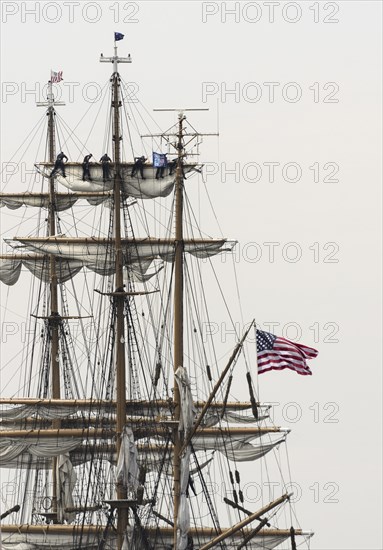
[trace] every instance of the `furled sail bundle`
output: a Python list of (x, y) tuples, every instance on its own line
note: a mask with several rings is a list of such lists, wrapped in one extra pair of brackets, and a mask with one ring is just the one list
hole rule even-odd
[[(160, 197), (166, 197), (173, 191), (175, 183), (175, 173), (171, 174), (168, 173), (161, 178), (156, 178), (156, 173), (157, 169), (152, 165), (144, 165), (144, 178), (131, 176), (134, 163), (120, 163), (120, 168), (119, 172), (122, 182), (122, 190), (125, 196), (143, 199), (152, 199)], [(60, 184), (75, 193), (107, 192), (113, 189), (115, 173), (113, 165), (110, 170), (110, 177), (107, 181), (103, 179), (102, 168), (100, 164), (90, 164), (90, 169), (92, 176), (92, 181), (83, 181), (83, 171), (81, 163), (66, 163), (66, 175), (65, 179), (59, 172), (54, 176)], [(54, 166), (52, 163), (42, 163), (35, 166), (38, 170), (45, 178), (49, 178)], [(197, 168), (195, 164), (184, 165), (185, 175), (190, 174)]]

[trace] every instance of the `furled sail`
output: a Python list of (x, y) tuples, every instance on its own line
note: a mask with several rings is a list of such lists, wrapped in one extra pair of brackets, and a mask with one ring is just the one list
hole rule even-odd
[[(6, 207), (12, 210), (18, 209), (24, 206), (42, 208), (48, 209), (50, 205), (50, 197), (48, 193), (29, 193), (16, 193), (0, 194), (0, 207)], [(83, 199), (88, 201), (88, 203), (94, 206), (111, 200), (112, 194), (107, 192), (101, 192), (97, 193), (55, 193), (55, 211), (63, 211), (70, 208), (79, 200)]]
[[(89, 461), (96, 457), (102, 460), (115, 460), (114, 449), (108, 445), (91, 447), (88, 443), (85, 447), (76, 437), (59, 437), (42, 438), (37, 436), (24, 439), (13, 437), (5, 437), (0, 439), (0, 467), (13, 467), (21, 463), (29, 465), (31, 461), (42, 463), (47, 458), (70, 452), (72, 463), (76, 465)], [(221, 433), (217, 432), (216, 436), (207, 436), (198, 433), (193, 436), (192, 442), (194, 451), (218, 451), (225, 455), (229, 460), (240, 462), (257, 460), (286, 440), (286, 433), (277, 435), (258, 438), (254, 435), (248, 437), (231, 435), (223, 437)], [(161, 438), (153, 439), (150, 447), (138, 444), (138, 462), (144, 462), (154, 467), (161, 463), (166, 452), (172, 453), (172, 447), (163, 443)], [(45, 467), (50, 468), (49, 462)]]
[(138, 486), (138, 478), (139, 468), (137, 462), (137, 449), (134, 440), (133, 431), (128, 427), (126, 425), (121, 436), (121, 444), (120, 451), (117, 463), (116, 476), (116, 484), (121, 486), (128, 490), (135, 491)]
[[(93, 411), (100, 416), (105, 417), (115, 411), (115, 405), (111, 404), (104, 404), (96, 401), (84, 404), (75, 402), (73, 405), (62, 405), (47, 403), (36, 403), (32, 404), (0, 406), (0, 422), (3, 420), (22, 420), (32, 416), (46, 420), (64, 419), (74, 415), (83, 414), (89, 417)], [(267, 411), (270, 405), (258, 405), (258, 409), (263, 412), (255, 421), (253, 414), (246, 414), (246, 410), (251, 409), (250, 406), (241, 413), (229, 410), (230, 403), (223, 411), (223, 405), (215, 407), (215, 411), (205, 415), (205, 421), (203, 425), (208, 427), (213, 426), (222, 420), (236, 424), (245, 424), (259, 422), (268, 418)], [(169, 413), (169, 405), (167, 406), (162, 402), (156, 403), (155, 400), (150, 408), (147, 403), (142, 404), (139, 402), (134, 403), (134, 410), (131, 415), (152, 417), (165, 415)], [(203, 405), (196, 406), (197, 410), (201, 409)]]
[[(145, 164), (143, 168), (144, 179), (136, 176), (131, 176), (133, 165), (132, 163), (120, 163), (120, 170), (122, 181), (122, 189), (124, 194), (131, 197), (143, 199), (150, 199), (167, 196), (172, 192), (175, 182), (175, 171), (171, 175), (169, 167), (165, 171), (164, 177), (156, 178), (157, 169), (151, 164)], [(59, 183), (74, 192), (86, 192), (109, 191), (113, 189), (115, 175), (113, 165), (111, 165), (109, 179), (103, 180), (102, 165), (90, 162), (90, 167), (91, 181), (83, 181), (82, 177), (83, 173), (82, 164), (69, 162), (65, 165), (66, 177), (58, 172), (54, 175)], [(40, 163), (36, 165), (37, 170), (46, 178), (50, 177), (53, 167), (53, 163)], [(195, 164), (183, 164), (185, 176), (196, 168)]]
[[(6, 240), (7, 243), (15, 247), (21, 247), (16, 243), (21, 243), (22, 247), (28, 250), (46, 254), (50, 254), (73, 260), (79, 260), (88, 264), (103, 267), (107, 255), (113, 262), (115, 253), (112, 240), (96, 238), (69, 238), (61, 237), (42, 237), (30, 238), (16, 237), (12, 240)], [(173, 261), (175, 253), (175, 242), (168, 239), (139, 238), (135, 239), (121, 239), (124, 265), (159, 259), (166, 261)], [(227, 241), (226, 239), (212, 240), (195, 239), (197, 240), (184, 240), (184, 251), (200, 259), (205, 259), (224, 251), (231, 251), (236, 241)]]
[[(46, 256), (26, 255), (22, 257), (21, 255), (16, 256), (0, 256), (0, 281), (10, 286), (16, 284), (20, 276), (22, 265), (26, 268), (37, 278), (47, 283), (50, 281), (49, 260)], [(62, 283), (66, 282), (74, 277), (83, 268), (84, 262), (63, 260), (59, 259), (56, 263), (58, 281)]]
[(76, 515), (72, 512), (68, 512), (67, 509), (73, 508), (74, 504), (73, 493), (76, 483), (77, 477), (69, 456), (69, 453), (59, 455), (57, 463), (57, 498), (58, 518), (61, 522), (64, 520), (70, 522), (74, 520)]
[[(46, 525), (33, 529), (34, 526), (29, 526), (25, 529), (21, 526), (3, 526), (3, 535), (2, 546), (3, 550), (36, 550), (53, 549), (78, 550), (78, 544), (81, 539), (81, 548), (85, 550), (99, 550), (104, 526), (98, 526), (66, 525), (62, 526)], [(290, 537), (290, 530), (278, 529), (261, 529), (246, 545), (246, 550), (272, 550), (280, 545)], [(150, 543), (155, 550), (168, 550), (172, 548), (173, 538), (173, 530), (169, 527), (151, 527), (144, 529)], [(190, 535), (196, 548), (210, 542), (217, 533), (213, 528), (199, 526), (190, 528)], [(230, 550), (237, 550), (239, 546), (247, 535), (251, 532), (251, 528), (246, 528), (225, 539), (225, 549)], [(110, 528), (107, 535), (105, 549), (108, 550), (116, 548), (115, 534)], [(314, 534), (297, 529), (295, 535), (308, 539)], [(134, 537), (134, 531), (130, 534)]]
[[(16, 284), (20, 277), (22, 265), (26, 268), (37, 278), (46, 283), (50, 283), (50, 274), (48, 257), (43, 255), (27, 254), (22, 255), (6, 255), (0, 256), (0, 281), (9, 286)], [(115, 260), (108, 258), (103, 258), (97, 255), (90, 255), (82, 259), (60, 258), (56, 258), (56, 271), (58, 282), (63, 283), (69, 281), (85, 267), (101, 276), (109, 276), (115, 274)], [(149, 272), (147, 272), (152, 260), (134, 263), (129, 263), (129, 271), (134, 281), (139, 282), (146, 282), (161, 270), (162, 266), (156, 266)]]
[(203, 419), (202, 424), (204, 426), (214, 426), (222, 420), (232, 423), (246, 424), (250, 424), (262, 421), (268, 418), (267, 412), (263, 408), (263, 412), (258, 417), (256, 421), (253, 414), (240, 414), (232, 411), (226, 410), (222, 413), (218, 412), (214, 412), (206, 413)]
[(51, 457), (55, 457), (75, 449), (78, 445), (78, 440), (71, 438), (60, 438), (54, 437), (42, 439), (38, 437), (25, 439), (19, 438), (9, 438), (5, 437), (0, 439), (0, 466), (7, 467), (15, 462), (15, 459), (27, 452), (31, 455), (40, 458)]
[(22, 261), (16, 258), (8, 258), (4, 257), (0, 259), (0, 281), (9, 286), (16, 284), (19, 279), (22, 265)]
[[(178, 527), (177, 546), (178, 550), (186, 550), (188, 543), (188, 532), (190, 528), (190, 514), (187, 496), (187, 492), (190, 474), (190, 464), (191, 446), (188, 445), (181, 459), (180, 470), (180, 497), (178, 511)], [(193, 426), (193, 422), (196, 412), (193, 401), (189, 378), (184, 367), (179, 366), (175, 374), (175, 378), (179, 389), (180, 397), (180, 406), (181, 412), (179, 426), (179, 431), (181, 435), (187, 436), (190, 432)]]
[[(78, 550), (79, 546), (79, 541), (81, 541), (81, 548), (85, 550), (99, 550), (102, 532), (88, 533), (84, 536), (81, 536), (81, 530), (77, 528), (77, 536), (68, 531), (68, 534), (62, 533), (53, 534), (47, 530), (45, 533), (21, 533), (17, 532), (13, 534), (8, 534), (3, 528), (2, 541), (2, 550), (51, 550), (55, 549), (60, 550)], [(115, 536), (111, 534), (108, 537), (108, 546), (105, 547), (106, 549), (115, 548), (116, 540)]]

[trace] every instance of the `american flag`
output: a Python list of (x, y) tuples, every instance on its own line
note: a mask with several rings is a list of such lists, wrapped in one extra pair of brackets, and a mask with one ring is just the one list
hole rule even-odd
[(63, 76), (63, 71), (60, 71), (56, 72), (51, 70), (51, 82), (54, 83), (58, 83), (62, 81), (63, 79), (62, 74)]
[(312, 373), (305, 360), (314, 358), (318, 355), (318, 351), (312, 348), (296, 343), (290, 341), (284, 338), (256, 329), (257, 341), (258, 373), (262, 373), (271, 370), (281, 370), (287, 368), (293, 370), (302, 375), (311, 375)]

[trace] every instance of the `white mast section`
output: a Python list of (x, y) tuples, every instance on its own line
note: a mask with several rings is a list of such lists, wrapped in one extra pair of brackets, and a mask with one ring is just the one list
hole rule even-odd
[(53, 93), (52, 85), (52, 81), (50, 79), (48, 82), (48, 88), (47, 101), (41, 102), (36, 102), (36, 106), (40, 107), (44, 107), (53, 108), (56, 106), (65, 106), (65, 102), (61, 101), (55, 101)]
[(113, 72), (116, 73), (118, 72), (118, 64), (121, 63), (131, 63), (132, 61), (130, 54), (126, 57), (118, 57), (117, 50), (117, 46), (115, 42), (114, 49), (114, 56), (112, 57), (104, 57), (102, 53), (100, 55), (100, 62), (113, 63)]

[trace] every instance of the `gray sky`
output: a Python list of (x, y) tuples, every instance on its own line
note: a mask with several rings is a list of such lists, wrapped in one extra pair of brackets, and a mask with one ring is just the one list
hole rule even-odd
[[(134, 62), (121, 68), (124, 78), (135, 83), (135, 91), (148, 109), (170, 107), (210, 107), (209, 113), (193, 115), (193, 125), (202, 131), (216, 132), (219, 118), (220, 139), (207, 139), (202, 148), (208, 171), (207, 184), (223, 234), (239, 241), (236, 265), (244, 323), (254, 318), (264, 329), (318, 348), (321, 354), (312, 364), (313, 377), (300, 377), (291, 372), (265, 374), (259, 379), (261, 399), (277, 403), (275, 421), (293, 429), (288, 445), (292, 476), (302, 489), (297, 511), (301, 526), (317, 533), (311, 544), (312, 550), (381, 549), (381, 384), (380, 236), (381, 216), (381, 2), (118, 2), (3, 2), (1, 35), (2, 123), (1, 162), (8, 161), (41, 115), (34, 106), (42, 84), (48, 80), (50, 69), (64, 71), (63, 98), (68, 105), (59, 112), (72, 128), (90, 105), (98, 87), (106, 84), (111, 68), (98, 62), (99, 54), (112, 55), (113, 31), (125, 33), (125, 39), (119, 43), (119, 55), (131, 54)], [(207, 233), (218, 237), (221, 232), (205, 207), (200, 208), (200, 220)], [(216, 318), (214, 327), (221, 342), (234, 345), (235, 339)], [(96, 135), (90, 137), (89, 148), (96, 156), (104, 153)], [(2, 187), (8, 192), (24, 189), (22, 182), (9, 185), (3, 176)], [(157, 120), (162, 127), (170, 126), (175, 117), (160, 113)], [(242, 324), (239, 312), (235, 322)]]

